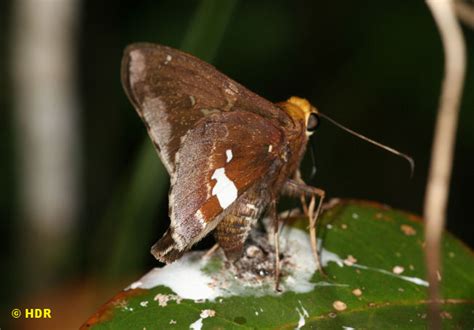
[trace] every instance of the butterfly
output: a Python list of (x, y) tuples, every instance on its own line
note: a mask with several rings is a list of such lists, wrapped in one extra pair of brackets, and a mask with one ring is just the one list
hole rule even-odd
[(157, 152), (169, 174), (171, 182), (169, 197), (169, 216), (171, 221), (168, 231), (151, 247), (151, 252), (157, 260), (167, 263), (177, 260), (196, 243), (212, 231), (218, 244), (229, 260), (237, 260), (241, 255), (250, 230), (263, 215), (269, 214), (275, 225), (274, 235), (278, 233), (277, 203), (281, 195), (312, 199), (308, 206), (304, 201), (304, 209), (310, 220), (310, 235), (315, 256), (316, 248), (315, 223), (325, 196), (324, 191), (305, 184), (299, 174), (299, 167), (310, 135), (314, 133), (319, 123), (318, 110), (305, 99), (293, 97), (284, 102), (271, 103), (218, 71), (215, 67), (187, 53), (163, 45), (144, 43), (137, 43), (127, 47), (123, 55), (121, 73), (124, 90), (146, 127)]

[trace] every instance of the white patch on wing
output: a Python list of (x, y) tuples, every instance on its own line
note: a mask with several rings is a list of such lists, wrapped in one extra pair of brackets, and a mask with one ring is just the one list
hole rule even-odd
[(232, 160), (233, 156), (233, 154), (231, 149), (227, 149), (226, 152), (226, 163), (228, 163)]
[(200, 222), (203, 226), (203, 228), (206, 224), (206, 221), (205, 221), (203, 213), (200, 211), (202, 210), (198, 210), (195, 214), (195, 216)]
[(233, 182), (226, 176), (224, 168), (217, 168), (214, 172), (211, 178), (217, 181), (215, 185), (212, 190), (212, 195), (217, 197), (220, 205), (222, 209), (226, 209), (230, 205), (237, 199), (238, 193), (237, 188)]

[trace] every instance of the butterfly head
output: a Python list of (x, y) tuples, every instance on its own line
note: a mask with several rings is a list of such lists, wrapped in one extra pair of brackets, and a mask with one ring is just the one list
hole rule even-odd
[(317, 109), (309, 103), (306, 99), (293, 96), (286, 101), (284, 107), (286, 111), (294, 121), (300, 121), (304, 123), (304, 127), (306, 131), (306, 135), (308, 136), (312, 135), (319, 125), (319, 113)]

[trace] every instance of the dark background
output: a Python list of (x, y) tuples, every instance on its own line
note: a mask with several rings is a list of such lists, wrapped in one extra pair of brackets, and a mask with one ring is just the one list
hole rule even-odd
[[(434, 124), (443, 72), (443, 52), (439, 35), (431, 15), (423, 1), (397, 2), (366, 1), (360, 2), (295, 1), (237, 1), (211, 62), (221, 71), (258, 94), (274, 102), (284, 100), (293, 95), (305, 97), (323, 112), (349, 127), (411, 155), (416, 160), (416, 172), (411, 180), (407, 162), (348, 135), (324, 120), (315, 136), (317, 176), (311, 183), (327, 191), (328, 197), (353, 198), (373, 200), (418, 214), (422, 212)], [(75, 315), (79, 320), (92, 312), (107, 295), (120, 289), (129, 281), (155, 264), (148, 250), (168, 225), (166, 192), (169, 184), (157, 157), (151, 162), (157, 181), (146, 180), (146, 174), (136, 173), (140, 157), (151, 148), (144, 127), (128, 101), (121, 87), (119, 72), (122, 51), (127, 44), (140, 41), (155, 42), (179, 48), (189, 32), (199, 1), (126, 1), (108, 2), (87, 0), (79, 3), (75, 68), (80, 105), (79, 109), (82, 159), (81, 206), (76, 228), (69, 239), (71, 246), (64, 254), (52, 278), (39, 284), (32, 275), (25, 280), (20, 260), (29, 256), (18, 252), (25, 231), (17, 191), (18, 179), (11, 70), (9, 48), (12, 43), (12, 1), (2, 1), (0, 5), (1, 49), (0, 70), (0, 147), (0, 206), (1, 310), (0, 323), (13, 307), (31, 301), (47, 304), (59, 303), (62, 292), (70, 298), (87, 296)], [(462, 102), (448, 209), (447, 229), (470, 246), (474, 245), (473, 224), (467, 210), (472, 201), (472, 188), (474, 184), (474, 93), (473, 68), (469, 65)], [(474, 32), (464, 27), (469, 63), (474, 61)], [(107, 292), (94, 298), (87, 297), (89, 291)], [(310, 173), (310, 161), (306, 158), (303, 173)]]

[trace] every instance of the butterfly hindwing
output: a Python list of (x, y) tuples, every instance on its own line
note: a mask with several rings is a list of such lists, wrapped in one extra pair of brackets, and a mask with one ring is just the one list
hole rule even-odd
[(264, 117), (271, 118), (277, 118), (281, 115), (280, 110), (271, 103), (251, 92), (241, 85), (219, 72), (212, 66), (190, 55), (169, 47), (153, 44), (140, 43), (130, 45), (125, 51), (122, 63), (122, 83), (129, 98), (147, 127), (149, 134), (159, 154), (172, 179), (175, 174), (176, 166), (176, 154), (181, 145), (181, 141), (188, 131), (194, 127), (199, 120), (217, 114), (229, 112), (238, 109), (254, 112)]
[(152, 249), (153, 254), (162, 261), (169, 262), (174, 260), (213, 229), (236, 204), (245, 192), (261, 182), (264, 177), (274, 177), (283, 164), (281, 159), (285, 143), (285, 138), (281, 130), (274, 126), (271, 121), (251, 112), (236, 110), (236, 111), (212, 115), (199, 121), (196, 126), (187, 133), (177, 154), (176, 167), (176, 180), (172, 185), (170, 196), (170, 211), (171, 223), (170, 228), (164, 236)]

